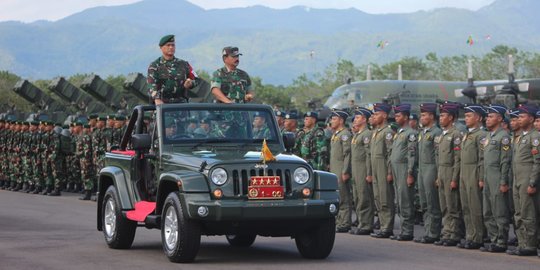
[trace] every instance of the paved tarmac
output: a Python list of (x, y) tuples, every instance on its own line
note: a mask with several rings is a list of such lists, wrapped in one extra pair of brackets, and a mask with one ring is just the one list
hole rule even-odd
[[(495, 270), (540, 269), (540, 257), (516, 257), (503, 254), (489, 254), (478, 251), (461, 250), (454, 247), (439, 247), (408, 242), (397, 242), (385, 239), (381, 240), (365, 236), (356, 236), (338, 233), (333, 251), (326, 260), (304, 260), (297, 251), (293, 240), (289, 238), (271, 238), (259, 237), (251, 248), (231, 248), (223, 236), (202, 237), (201, 248), (195, 262), (191, 264), (174, 264), (169, 262), (162, 250), (159, 230), (138, 229), (133, 246), (130, 250), (110, 250), (104, 241), (102, 233), (96, 230), (96, 202), (79, 201), (76, 194), (65, 193), (60, 197), (52, 197), (0, 190), (0, 269), (75, 269), (79, 270), (126, 269), (252, 269), (293, 269), (298, 270), (333, 269), (337, 270), (352, 269), (402, 270), (409, 269)], [(422, 235), (422, 227), (416, 226), (416, 235)]]

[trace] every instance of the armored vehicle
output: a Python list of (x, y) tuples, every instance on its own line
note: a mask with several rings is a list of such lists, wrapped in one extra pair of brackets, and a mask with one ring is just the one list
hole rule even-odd
[(171, 262), (190, 262), (194, 260), (199, 249), (201, 235), (224, 235), (232, 246), (249, 247), (258, 236), (285, 237), (293, 238), (301, 255), (307, 258), (322, 259), (329, 255), (333, 247), (335, 236), (335, 217), (338, 211), (339, 199), (336, 174), (315, 170), (304, 160), (290, 153), (294, 145), (294, 136), (287, 134), (281, 136), (271, 107), (266, 105), (186, 103), (182, 104), (140, 105), (135, 107), (120, 145), (106, 155), (104, 168), (100, 171), (98, 185), (97, 229), (103, 232), (106, 243), (110, 248), (123, 249), (131, 247), (137, 227), (156, 228), (161, 230), (162, 248)]

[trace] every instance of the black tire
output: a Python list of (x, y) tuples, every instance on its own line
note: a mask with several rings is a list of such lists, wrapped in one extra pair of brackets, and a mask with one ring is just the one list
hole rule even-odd
[(230, 245), (236, 247), (249, 247), (253, 244), (255, 240), (257, 235), (253, 234), (242, 234), (238, 235), (226, 235), (226, 238)]
[(113, 186), (109, 186), (104, 196), (102, 206), (102, 215), (103, 233), (107, 244), (110, 248), (117, 249), (129, 249), (133, 242), (137, 226), (137, 222), (129, 220), (123, 216), (119, 200), (117, 189)]
[(161, 230), (162, 244), (164, 252), (171, 262), (182, 263), (188, 263), (194, 260), (198, 252), (200, 245), (201, 232), (199, 223), (193, 220), (189, 220), (182, 207), (180, 201), (179, 196), (177, 192), (172, 192), (167, 197), (164, 203), (162, 214)]
[(296, 235), (295, 240), (297, 248), (300, 253), (304, 258), (313, 259), (323, 259), (329, 256), (333, 248), (335, 237), (335, 217), (330, 219), (320, 221), (320, 223), (317, 227), (312, 229), (305, 232), (300, 233)]

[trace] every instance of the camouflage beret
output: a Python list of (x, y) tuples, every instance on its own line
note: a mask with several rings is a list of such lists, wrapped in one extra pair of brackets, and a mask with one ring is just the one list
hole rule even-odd
[(164, 36), (160, 39), (159, 44), (160, 47), (164, 45), (169, 42), (175, 42), (174, 35), (167, 35), (165, 36)]

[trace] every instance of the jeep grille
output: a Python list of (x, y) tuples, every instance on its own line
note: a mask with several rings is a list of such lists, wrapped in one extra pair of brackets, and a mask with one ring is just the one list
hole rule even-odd
[[(234, 168), (231, 173), (234, 187), (234, 195), (247, 195), (250, 178), (253, 176), (264, 176), (264, 169), (243, 169), (239, 170)], [(267, 169), (267, 176), (280, 176), (280, 183), (284, 188), (286, 195), (291, 195), (291, 171), (288, 169)]]

